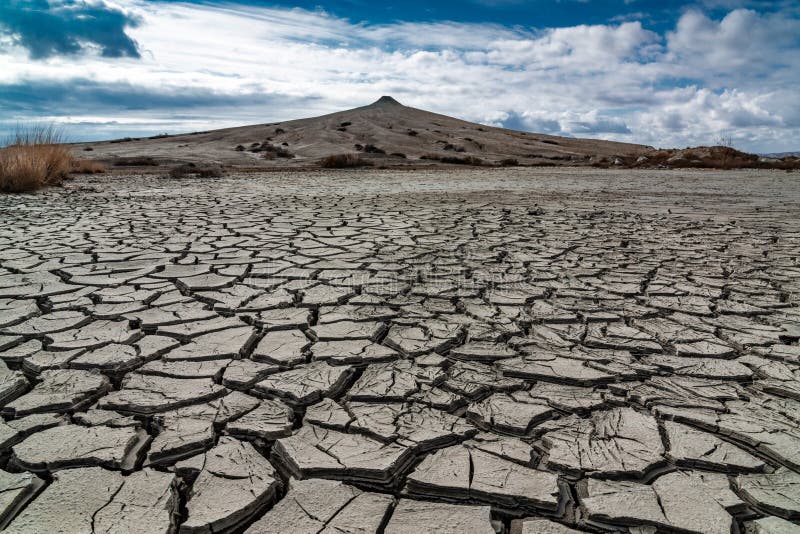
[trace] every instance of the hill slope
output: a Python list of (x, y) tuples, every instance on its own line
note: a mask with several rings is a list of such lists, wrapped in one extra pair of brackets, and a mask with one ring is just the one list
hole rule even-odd
[(151, 157), (157, 162), (215, 162), (230, 166), (301, 167), (316, 166), (322, 158), (330, 155), (362, 152), (362, 157), (380, 165), (441, 164), (440, 159), (474, 157), (491, 164), (513, 159), (523, 164), (587, 164), (602, 158), (633, 157), (646, 153), (653, 148), (640, 145), (598, 140), (569, 138), (522, 132), (481, 125), (405, 106), (386, 95), (371, 105), (313, 118), (171, 136), (76, 144), (73, 149), (82, 157), (120, 163), (120, 159)]

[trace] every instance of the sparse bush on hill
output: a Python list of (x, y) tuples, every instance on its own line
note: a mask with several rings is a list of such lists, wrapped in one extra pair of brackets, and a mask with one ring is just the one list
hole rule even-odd
[(602, 158), (593, 162), (592, 161), (591, 166), (595, 168), (602, 168), (606, 169), (610, 168), (611, 164), (611, 162), (609, 162), (607, 158)]
[(62, 143), (62, 134), (51, 126), (33, 126), (25, 128), (20, 127), (11, 137), (4, 148), (0, 149), (0, 191), (9, 192), (31, 191), (47, 185), (56, 185), (66, 178), (70, 171), (73, 159), (70, 152)]
[(269, 145), (265, 150), (266, 153), (271, 153), (280, 158), (285, 158), (289, 159), (294, 158), (294, 154), (289, 151), (281, 146), (277, 146)]
[(358, 167), (373, 166), (372, 162), (362, 160), (358, 154), (340, 154), (338, 155), (330, 155), (320, 161), (320, 166), (323, 168), (354, 168)]
[(368, 153), (385, 154), (386, 154), (385, 150), (382, 149), (371, 144), (368, 144), (363, 147), (364, 152)]
[(502, 160), (498, 163), (502, 166), (505, 167), (519, 166), (519, 162), (517, 159), (513, 158), (507, 158)]
[[(295, 157), (294, 154), (281, 146), (272, 145), (270, 142), (266, 141), (263, 144), (255, 143), (251, 145), (250, 152), (255, 153), (263, 153), (263, 158), (269, 160), (273, 160), (277, 157), (290, 159)], [(285, 147), (289, 144), (284, 143)]]

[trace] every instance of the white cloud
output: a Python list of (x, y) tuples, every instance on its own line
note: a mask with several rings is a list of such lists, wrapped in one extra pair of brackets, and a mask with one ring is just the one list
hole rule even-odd
[(797, 51), (800, 46), (800, 19), (788, 18), (782, 14), (760, 15), (753, 10), (738, 9), (731, 12), (718, 22), (697, 11), (689, 11), (681, 17), (675, 30), (667, 34), (668, 57), (672, 63), (679, 64), (689, 73), (695, 75), (705, 74), (707, 78), (711, 73), (740, 79), (756, 81), (758, 75), (770, 75), (776, 71), (775, 66), (780, 65), (791, 68), (800, 67), (800, 56)]
[[(106, 59), (94, 55), (31, 61), (24, 52), (6, 46), (0, 54), (0, 84), (33, 87), (56, 84), (68, 88), (72, 84), (107, 104), (101, 114), (75, 105), (74, 109), (47, 109), (45, 103), (18, 105), (0, 95), (0, 112), (9, 121), (37, 116), (68, 117), (71, 122), (86, 123), (101, 116), (134, 127), (162, 131), (167, 123), (172, 131), (224, 126), (315, 115), (367, 103), (387, 93), (407, 104), (476, 121), (569, 135), (595, 136), (669, 147), (709, 143), (723, 131), (731, 135), (742, 149), (776, 151), (800, 148), (800, 112), (796, 103), (796, 88), (800, 78), (800, 19), (739, 9), (716, 21), (696, 10), (683, 13), (672, 32), (662, 36), (648, 30), (639, 22), (535, 30), (486, 24), (430, 23), (402, 23), (376, 26), (341, 19), (324, 12), (289, 9), (117, 0), (116, 4), (142, 21), (127, 32), (139, 45), (143, 58)], [(113, 99), (102, 95), (103, 87), (136, 88), (136, 102), (146, 103), (148, 94), (154, 95), (152, 108), (113, 111)], [(185, 108), (175, 104), (182, 93), (194, 95)], [(167, 94), (176, 99), (155, 98)]]

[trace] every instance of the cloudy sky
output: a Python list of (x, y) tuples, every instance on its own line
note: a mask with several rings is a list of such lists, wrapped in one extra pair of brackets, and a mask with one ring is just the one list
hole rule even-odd
[(0, 135), (22, 122), (62, 123), (72, 141), (169, 132), (174, 133), (306, 117), (366, 104), (387, 93), (405, 104), (487, 124), (553, 134), (625, 140), (666, 147), (715, 143), (722, 136), (731, 138), (735, 147), (756, 152), (800, 151), (800, 1), (699, 0), (695, 3), (635, 0), (465, 0), (377, 2), (373, 0), (282, 2), (243, 0), (236, 2), (145, 0), (0, 0)]

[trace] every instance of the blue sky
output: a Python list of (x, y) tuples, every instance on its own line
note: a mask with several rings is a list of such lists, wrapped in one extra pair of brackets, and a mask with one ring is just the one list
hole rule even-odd
[(312, 2), (124, 0), (1, 0), (0, 11), (0, 135), (21, 122), (51, 122), (63, 125), (70, 139), (79, 140), (189, 131), (310, 116), (366, 104), (387, 93), (412, 106), (489, 124), (562, 135), (605, 138), (664, 146), (708, 145), (723, 136), (732, 138), (738, 148), (760, 152), (799, 150), (800, 141), (800, 3), (793, 1), (698, 0), (694, 2), (627, 0), (600, 2), (573, 0), (448, 0), (436, 2)]

